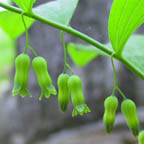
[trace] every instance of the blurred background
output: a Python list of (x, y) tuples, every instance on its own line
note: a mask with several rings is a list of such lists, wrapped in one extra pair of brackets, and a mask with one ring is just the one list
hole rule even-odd
[[(12, 41), (4, 32), (0, 31), (0, 66), (1, 64), (0, 73), (0, 144), (97, 144), (136, 144), (137, 142), (135, 136), (134, 138), (126, 125), (124, 118), (121, 114), (119, 105), (115, 126), (112, 133), (109, 135), (105, 135), (102, 119), (104, 108), (103, 104), (106, 97), (111, 95), (113, 87), (113, 72), (110, 60), (108, 58), (100, 56), (98, 57), (86, 66), (81, 68), (77, 67), (69, 58), (69, 62), (76, 74), (80, 76), (83, 82), (83, 88), (87, 105), (91, 108), (91, 113), (86, 114), (83, 116), (79, 116), (72, 118), (72, 104), (70, 103), (67, 113), (61, 113), (58, 105), (57, 96), (53, 96), (48, 100), (44, 98), (41, 102), (37, 99), (40, 95), (40, 89), (33, 71), (30, 69), (29, 82), (28, 86), (34, 98), (28, 98), (23, 99), (19, 96), (13, 97), (11, 95), (11, 91), (13, 87), (14, 73), (15, 72), (14, 63), (15, 56), (23, 52), (25, 44), (25, 37), (24, 33), (17, 41)], [(71, 26), (80, 31), (103, 43), (108, 43), (108, 31), (107, 29), (109, 12), (112, 4), (112, 0), (80, 0), (79, 4), (71, 22)], [(39, 55), (44, 57), (47, 60), (49, 72), (53, 80), (54, 85), (57, 87), (57, 78), (60, 73), (62, 73), (64, 64), (63, 49), (60, 37), (59, 30), (56, 29), (36, 21), (29, 30), (30, 42), (31, 46), (36, 50)], [(144, 107), (143, 109), (144, 100), (143, 96), (144, 92), (144, 81), (137, 76), (123, 65), (117, 61), (115, 61), (119, 85), (120, 87), (127, 97), (133, 99), (138, 107), (138, 114), (142, 124), (141, 129), (143, 128), (144, 116)], [(65, 38), (67, 42), (81, 43), (85, 44), (85, 42), (71, 35), (65, 34)], [(47, 2), (49, 0), (37, 0), (36, 5)], [(143, 26), (136, 33), (144, 33)], [(121, 98), (118, 94), (119, 102), (121, 102)], [(29, 50), (29, 55), (33, 56)]]

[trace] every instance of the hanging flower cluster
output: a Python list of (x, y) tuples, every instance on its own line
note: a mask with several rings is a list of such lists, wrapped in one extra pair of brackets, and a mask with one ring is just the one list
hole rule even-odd
[(84, 115), (82, 114), (90, 112), (90, 110), (86, 104), (85, 103), (84, 96), (82, 90), (82, 83), (79, 77), (80, 76), (74, 75), (70, 76), (66, 74), (61, 74), (58, 79), (58, 89), (59, 87), (58, 99), (60, 106), (61, 110), (64, 112), (65, 112), (68, 104), (70, 100), (70, 92), (71, 94), (72, 103), (74, 107), (72, 114), (73, 117), (79, 115), (77, 114)]
[(136, 107), (135, 103), (131, 100), (127, 98), (126, 97), (123, 92), (122, 92), (118, 86), (117, 81), (116, 71), (113, 59), (113, 58), (114, 53), (111, 57), (112, 67), (113, 65), (114, 77), (114, 88), (111, 96), (110, 96), (105, 99), (104, 106), (105, 112), (104, 110), (103, 120), (106, 132), (109, 134), (112, 130), (115, 120), (116, 113), (118, 106), (119, 103), (118, 100), (115, 95), (117, 90), (121, 96), (122, 96), (123, 100), (121, 104), (121, 111), (125, 118), (127, 124), (129, 128), (134, 136), (138, 136), (138, 140), (139, 144), (144, 144), (144, 131), (139, 132), (140, 126), (139, 118), (138, 118), (137, 114)]
[[(139, 121), (136, 110), (136, 106), (134, 102), (133, 101), (129, 99), (125, 99), (125, 101), (124, 99), (121, 105), (121, 110), (127, 122), (128, 127), (129, 127), (132, 132), (134, 136), (138, 136), (139, 132)], [(114, 96), (108, 96), (110, 97), (106, 98), (104, 105), (105, 106), (105, 110), (103, 119), (105, 128), (107, 133), (110, 133), (113, 127), (113, 126), (115, 119), (115, 113), (117, 109), (118, 105), (118, 99)]]
[[(22, 20), (24, 24), (26, 35), (26, 43), (24, 51), (24, 53), (16, 57), (15, 64), (16, 70), (15, 74), (14, 87), (12, 93), (14, 95), (20, 94), (20, 96), (24, 98), (27, 94), (31, 97), (33, 96), (32, 95), (28, 90), (27, 88), (29, 71), (31, 66), (31, 60), (30, 58), (26, 53), (29, 48), (33, 53), (35, 57), (32, 61), (32, 68), (35, 73), (38, 83), (41, 89), (41, 95), (39, 96), (39, 100), (42, 100), (44, 96), (45, 98), (49, 99), (51, 95), (57, 95), (57, 92), (54, 85), (53, 85), (51, 77), (48, 71), (47, 62), (43, 57), (37, 55), (36, 51), (30, 46), (29, 41), (28, 29), (27, 29), (23, 14), (22, 12)], [(71, 98), (72, 99), (72, 103), (74, 107), (74, 109), (72, 113), (72, 116), (77, 116), (78, 114), (82, 115), (85, 113), (90, 112), (90, 110), (86, 104), (85, 103), (84, 96), (82, 90), (82, 83), (80, 79), (77, 75), (74, 75), (72, 68), (68, 65), (67, 61), (66, 46), (62, 30), (61, 32), (61, 36), (63, 44), (64, 50), (64, 56), (65, 62), (64, 69), (64, 73), (60, 74), (57, 81), (58, 89), (58, 100), (60, 108), (62, 112), (66, 112), (66, 111)], [(72, 72), (72, 76), (66, 74), (67, 67)]]
[[(30, 57), (26, 54), (21, 54), (16, 58), (15, 62), (16, 70), (14, 83), (14, 87), (12, 92), (14, 96), (15, 95), (20, 94), (23, 98), (26, 97), (27, 93), (30, 96), (32, 96), (30, 92), (28, 91), (27, 86), (28, 80), (28, 76), (30, 68), (31, 62)], [(41, 57), (37, 56), (39, 57), (35, 57), (32, 62), (32, 66), (37, 78), (39, 84), (41, 88), (41, 95), (39, 99), (42, 100), (43, 96), (46, 96), (44, 97), (49, 98), (51, 94), (56, 95), (57, 93), (55, 88), (53, 84), (50, 76), (48, 72), (47, 65), (47, 63), (45, 59)]]
[[(67, 74), (62, 73), (62, 74), (59, 75), (57, 83), (58, 84), (58, 100), (60, 107), (63, 112), (66, 112), (68, 105), (70, 101), (70, 93), (71, 95), (72, 103), (74, 107), (74, 109), (72, 113), (72, 116), (75, 116), (79, 114), (82, 115), (85, 113), (90, 112), (90, 110), (86, 104), (85, 103), (84, 96), (82, 90), (82, 82), (78, 75), (74, 75), (70, 76)], [(26, 54), (22, 54), (18, 56), (17, 57), (15, 62), (16, 68), (15, 79), (13, 91), (12, 90), (13, 95), (15, 95), (20, 94), (23, 98), (26, 97), (27, 94), (31, 96), (32, 96), (30, 92), (28, 91), (27, 87), (29, 70), (30, 70), (31, 61), (29, 56)], [(47, 63), (45, 59), (43, 57), (37, 56), (32, 61), (32, 67), (36, 75), (38, 82), (39, 85), (41, 89), (41, 94), (39, 98), (41, 101), (44, 95), (48, 100), (48, 97), (49, 99), (51, 94), (56, 95), (57, 93), (57, 92), (53, 84), (50, 76), (48, 72)]]

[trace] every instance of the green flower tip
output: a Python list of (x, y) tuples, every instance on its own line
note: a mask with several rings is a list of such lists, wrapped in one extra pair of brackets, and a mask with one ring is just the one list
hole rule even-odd
[(89, 107), (85, 104), (80, 104), (82, 105), (78, 105), (74, 107), (72, 114), (73, 117), (78, 115), (78, 114), (82, 116), (84, 114), (90, 112), (90, 111)]
[(54, 85), (51, 84), (48, 88), (48, 90), (49, 90), (51, 94), (56, 95), (57, 93), (56, 89), (55, 89)]
[(134, 127), (131, 129), (134, 136), (138, 136), (139, 132), (139, 127)]
[(30, 95), (28, 96), (32, 97), (32, 95), (27, 88), (13, 88), (12, 93), (13, 96), (20, 94), (21, 97), (24, 98), (27, 96), (25, 95)]
[(60, 104), (60, 108), (62, 112), (66, 112), (67, 110), (67, 104)]
[(108, 123), (110, 124), (105, 124), (105, 130), (107, 134), (110, 134), (113, 128), (113, 123)]
[(57, 92), (54, 86), (52, 84), (46, 88), (42, 88), (42, 90), (41, 94), (39, 98), (40, 102), (42, 99), (44, 95), (45, 97), (45, 98), (49, 99), (51, 95), (51, 94), (56, 95), (57, 93)]

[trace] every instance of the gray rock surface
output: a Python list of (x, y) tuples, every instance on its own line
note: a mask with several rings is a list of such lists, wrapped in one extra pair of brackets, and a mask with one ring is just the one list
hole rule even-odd
[[(126, 124), (126, 122), (124, 116), (120, 113), (118, 114), (117, 114), (114, 127), (111, 133), (108, 135), (105, 133), (103, 123), (100, 121), (89, 124), (83, 125), (85, 126), (80, 126), (76, 128), (72, 128), (67, 130), (66, 129), (59, 132), (55, 134), (50, 135), (48, 139), (44, 141), (37, 142), (34, 144), (91, 144), (95, 143), (104, 144), (137, 144), (137, 139), (132, 134), (129, 130)], [(144, 113), (143, 115), (144, 108), (143, 107), (138, 109), (138, 115), (141, 122), (143, 124), (144, 120), (143, 122)]]

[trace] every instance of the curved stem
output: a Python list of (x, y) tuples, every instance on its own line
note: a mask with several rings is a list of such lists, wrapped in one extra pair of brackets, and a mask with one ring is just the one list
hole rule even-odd
[[(50, 21), (39, 16), (33, 13), (24, 13), (24, 15), (34, 19), (42, 22), (43, 23), (47, 24), (51, 26), (64, 31), (72, 35), (76, 36), (92, 45), (98, 48), (109, 55), (110, 56), (112, 55), (113, 51), (109, 49), (104, 45), (103, 45), (95, 40), (84, 34), (70, 27)], [(133, 71), (139, 75), (140, 77), (144, 79), (144, 75), (142, 71), (139, 70), (135, 67), (129, 62), (122, 57), (116, 54), (115, 53), (114, 57), (121, 61), (123, 63)], [(1, 2), (0, 1), (0, 6), (10, 11), (20, 14), (23, 12), (21, 9), (5, 4)]]
[(124, 99), (126, 99), (126, 97), (122, 91), (121, 92), (120, 88), (117, 87), (117, 90), (123, 98)]
[(26, 53), (29, 47), (29, 36), (28, 31), (24, 18), (24, 13), (23, 11), (21, 15), (24, 26), (26, 35), (26, 42), (25, 46), (24, 53)]
[(112, 67), (113, 67), (114, 79), (114, 88), (112, 94), (112, 95), (116, 95), (115, 94), (117, 90), (123, 98), (124, 99), (126, 99), (126, 97), (123, 92), (122, 92), (118, 86), (117, 78), (116, 69), (114, 63), (113, 57), (115, 54), (114, 52), (111, 57)]
[(114, 63), (114, 59), (113, 61), (114, 52), (111, 57), (112, 67), (113, 67), (114, 79), (114, 88), (112, 94), (112, 95), (116, 95), (115, 94), (118, 87), (117, 77), (116, 70)]
[(66, 64), (67, 68), (70, 70), (73, 75), (74, 73), (74, 72), (69, 64)]
[(29, 45), (30, 50), (31, 50), (36, 58), (38, 55), (34, 49)]
[(64, 38), (63, 31), (60, 31), (61, 38), (64, 50), (64, 73), (66, 73), (67, 65), (67, 54), (66, 43)]

